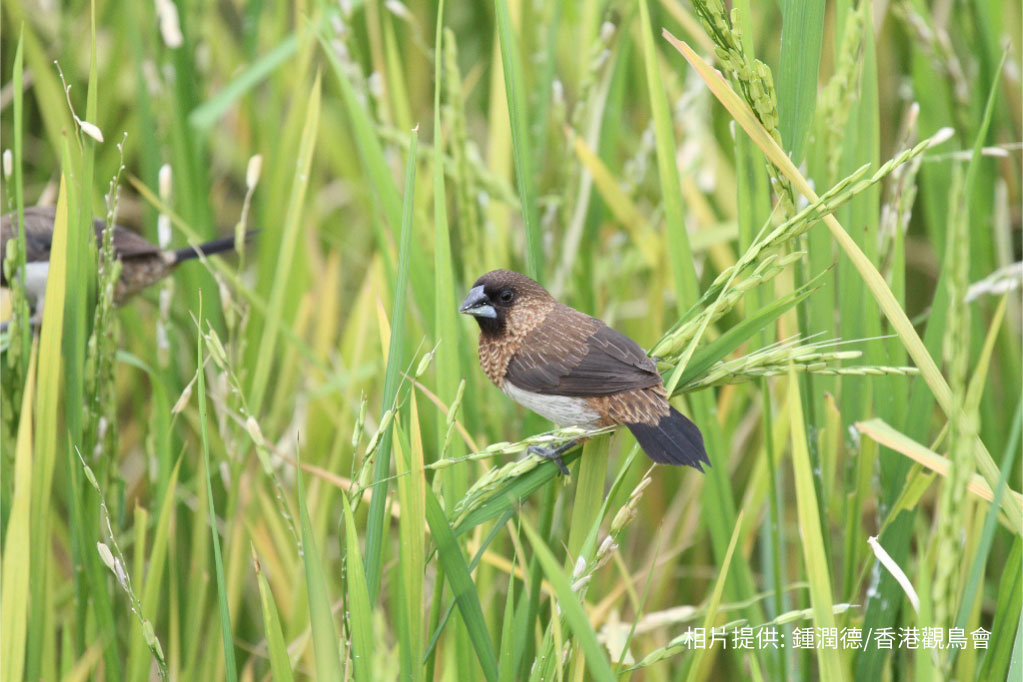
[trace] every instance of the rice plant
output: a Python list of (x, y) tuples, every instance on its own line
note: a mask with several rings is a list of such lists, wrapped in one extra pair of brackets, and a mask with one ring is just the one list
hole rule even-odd
[[(211, 3), (5, 0), (0, 23), (0, 210), (4, 215), (0, 406), (0, 680), (845, 680), (1005, 680), (1023, 676), (1023, 503), (1021, 473), (1021, 12), (1013, 3), (838, 2), (609, 1)], [(527, 273), (561, 300), (636, 339), (656, 362), (673, 405), (701, 426), (711, 466), (704, 474), (650, 463), (627, 429), (554, 428), (492, 387), (476, 360), (476, 328), (457, 305), (479, 275), (499, 267)], [(186, 263), (121, 306), (116, 291), (133, 266), (94, 218), (129, 227), (164, 252), (226, 237), (234, 248)], [(17, 217), (36, 204), (55, 207), (41, 262), (38, 235)], [(566, 476), (528, 448), (573, 442)]]

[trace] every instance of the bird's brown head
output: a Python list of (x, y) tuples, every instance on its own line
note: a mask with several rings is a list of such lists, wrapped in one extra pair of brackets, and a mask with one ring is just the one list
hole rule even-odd
[(485, 274), (478, 278), (466, 296), (459, 309), (461, 313), (473, 316), (484, 334), (500, 334), (508, 324), (516, 324), (520, 318), (547, 312), (554, 303), (554, 299), (541, 285), (523, 274), (507, 270), (495, 270)]

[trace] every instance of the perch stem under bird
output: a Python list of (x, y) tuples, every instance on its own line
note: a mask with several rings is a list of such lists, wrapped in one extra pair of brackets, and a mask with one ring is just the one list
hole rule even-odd
[[(654, 361), (633, 341), (594, 318), (557, 302), (541, 285), (520, 273), (497, 269), (480, 277), (466, 296), (459, 311), (475, 318), (480, 329), (479, 352), (481, 366), (490, 380), (512, 399), (560, 426), (599, 427), (622, 424), (628, 427), (646, 454), (656, 463), (691, 466), (699, 470), (710, 465), (699, 428), (668, 403), (666, 391)], [(560, 456), (577, 443), (573, 441), (550, 450), (531, 445), (528, 452), (554, 460), (563, 472), (568, 473)]]
[[(233, 237), (217, 239), (195, 246), (164, 250), (153, 244), (138, 234), (120, 225), (114, 225), (112, 243), (115, 256), (121, 263), (121, 274), (114, 291), (114, 302), (118, 305), (123, 304), (128, 298), (169, 275), (180, 263), (204, 255), (211, 255), (232, 249), (236, 241)], [(26, 248), (25, 295), (35, 312), (34, 320), (41, 319), (48, 275), (55, 217), (55, 207), (29, 207), (24, 210)], [(6, 259), (8, 241), (18, 237), (18, 223), (17, 212), (11, 212), (0, 218), (0, 264)], [(93, 220), (97, 242), (101, 243), (107, 223), (98, 218)], [(0, 267), (0, 284), (5, 287), (9, 286), (6, 275)], [(250, 240), (257, 230), (246, 233), (246, 240)]]

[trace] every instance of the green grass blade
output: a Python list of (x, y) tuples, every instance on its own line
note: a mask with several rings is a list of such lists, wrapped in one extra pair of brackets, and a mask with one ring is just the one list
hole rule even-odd
[(477, 591), (456, 538), (435, 496), (430, 488), (425, 488), (426, 518), (437, 547), (437, 554), (440, 561), (466, 627), (485, 677), (488, 682), (494, 682), (498, 676), (497, 658), (480, 603)]
[(24, 668), (28, 612), (29, 581), (32, 574), (30, 532), (30, 508), (32, 484), (32, 471), (33, 433), (32, 422), (37, 346), (33, 344), (30, 354), (29, 370), (24, 387), (16, 447), (14, 470), (14, 493), (3, 542), (4, 568), (0, 585), (0, 669), (3, 680), (21, 680)]
[[(735, 525), (728, 546), (721, 564), (720, 572), (716, 580), (708, 604), (705, 618), (703, 623), (705, 632), (710, 632), (714, 625), (725, 586), (734, 551), (740, 536), (742, 528), (744, 513), (740, 510), (737, 516)], [(697, 649), (687, 675), (686, 682), (693, 682), (697, 680), (701, 662), (705, 653), (705, 649)]]
[(359, 544), (359, 540), (354, 515), (347, 497), (342, 494), (343, 512), (344, 512), (348, 609), (351, 632), (351, 656), (356, 682), (373, 682), (372, 653), (375, 646), (372, 619), (372, 609)]
[[(205, 377), (202, 328), (197, 332), (197, 354), (198, 360), (197, 383), (199, 418), (202, 438), (206, 485), (208, 521), (212, 537), (220, 618), (221, 633), (224, 653), (226, 679), (230, 682), (237, 682), (237, 666), (234, 653), (234, 640), (231, 623), (223, 561), (221, 550), (213, 496), (208, 434)], [(203, 323), (202, 308), (200, 304), (199, 317), (199, 326)]]
[(264, 628), (273, 678), (277, 682), (292, 682), (293, 676), (286, 644), (284, 639), (277, 607), (271, 590), (261, 567), (258, 557), (253, 547), (252, 552), (253, 562), (257, 577)]
[(249, 400), (250, 409), (255, 414), (259, 414), (275, 354), (278, 334), (282, 324), (282, 311), (285, 303), (284, 296), (298, 245), (299, 233), (305, 222), (302, 218), (303, 206), (309, 181), (311, 164), (319, 126), (321, 87), (321, 76), (318, 72), (307, 102), (306, 116), (296, 161), (296, 168), (280, 245), (271, 297), (268, 303), (265, 320), (265, 328), (260, 341)]
[[(368, 183), (379, 200), (379, 206), (396, 239), (399, 240), (402, 226), (403, 202), (391, 172), (375, 125), (357, 94), (327, 37), (321, 30), (318, 37), (334, 73), (342, 95), (362, 169), (368, 176)], [(434, 315), (432, 298), (424, 295), (416, 297), (415, 293), (432, 291), (433, 274), (426, 269), (424, 262), (417, 258), (412, 265), (411, 277), (415, 300), (425, 319), (432, 319)], [(390, 244), (378, 241), (378, 250), (388, 262), (392, 262)]]
[(654, 121), (657, 163), (661, 194), (664, 206), (669, 256), (675, 284), (679, 312), (684, 313), (687, 307), (699, 299), (699, 291), (685, 221), (680, 189), (681, 182), (676, 162), (676, 145), (673, 125), (663, 82), (658, 67), (647, 0), (640, 0), (640, 29), (647, 87)]
[[(926, 468), (943, 476), (947, 476), (951, 465), (948, 459), (898, 431), (879, 418), (857, 423), (856, 428), (861, 432), (881, 444), (912, 459)], [(993, 492), (983, 477), (978, 474), (974, 474), (967, 485), (969, 491), (988, 501), (993, 500)], [(1017, 503), (1023, 503), (1023, 495), (1010, 489), (1009, 493)]]
[[(434, 132), (432, 167), (433, 173), (434, 243), (434, 334), (438, 346), (434, 358), (437, 380), (437, 396), (448, 405), (454, 400), (460, 381), (459, 360), (463, 346), (460, 332), (457, 295), (445, 190), (443, 146), (443, 131), (441, 121), (441, 103), (443, 59), (437, 57), (435, 61)], [(442, 474), (446, 502), (453, 504), (464, 491), (466, 480), (465, 471), (450, 466)], [(436, 456), (442, 456), (446, 440), (447, 416), (438, 410), (436, 414), (437, 440)], [(444, 0), (440, 1), (438, 9), (435, 54), (442, 55), (443, 18)], [(464, 450), (456, 438), (450, 446), (456, 449), (448, 454), (454, 457), (460, 456)]]
[[(96, 557), (90, 552), (97, 521), (94, 504), (86, 505), (84, 515), (81, 500), (93, 500), (92, 490), (82, 488), (74, 448), (87, 452), (98, 446), (95, 433), (83, 433), (84, 422), (95, 420), (83, 416), (89, 412), (82, 409), (83, 405), (96, 404), (100, 389), (96, 386), (94, 395), (85, 396), (86, 360), (89, 321), (96, 302), (97, 254), (95, 234), (92, 228), (95, 163), (97, 140), (76, 130), (74, 135), (67, 135), (75, 181), (70, 181), (68, 187), (68, 249), (67, 278), (70, 285), (66, 294), (63, 348), (64, 358), (64, 413), (69, 447), (66, 451), (66, 477), (71, 499), (69, 507), (69, 525), (72, 529), (71, 555), (79, 579), (86, 572), (96, 577)], [(97, 110), (98, 89), (95, 2), (89, 2), (88, 22), (89, 67), (85, 119), (92, 124), (98, 123)], [(113, 618), (99, 596), (95, 605), (108, 637), (114, 638)], [(87, 600), (82, 581), (78, 579), (75, 583), (77, 600)], [(39, 673), (30, 668), (27, 675), (34, 677)], [(100, 584), (98, 580), (90, 586), (93, 591)], [(80, 609), (78, 622), (82, 623), (84, 618)], [(112, 658), (113, 651), (108, 649), (107, 658)], [(76, 129), (83, 124), (76, 120)]]
[[(998, 523), (1001, 497), (1005, 493), (1014, 457), (1019, 453), (1021, 430), (1023, 426), (1023, 400), (1017, 406), (1015, 422), (1009, 435), (1004, 453), (1001, 460), (1001, 477), (994, 492), (991, 506), (988, 508), (978, 546), (974, 556), (963, 594), (958, 614), (955, 621), (955, 626), (966, 630), (971, 611), (978, 593), (983, 586), (985, 569)], [(959, 650), (955, 649), (951, 654), (950, 666), (958, 654)]]
[[(434, 239), (434, 306), (435, 310), (434, 333), (437, 346), (434, 361), (436, 368), (437, 396), (449, 406), (455, 399), (461, 379), (460, 363), (465, 345), (460, 328), (456, 283), (446, 200), (443, 149), (443, 130), (441, 126), (441, 103), (443, 59), (436, 59), (435, 68), (433, 165)], [(451, 508), (464, 493), (468, 485), (468, 472), (462, 467), (448, 467), (441, 472), (443, 495), (447, 508)], [(455, 438), (448, 444), (448, 415), (437, 409), (436, 414), (437, 446), (435, 452), (436, 457), (446, 456), (456, 458), (464, 454), (465, 448), (460, 439)], [(444, 2), (440, 1), (438, 9), (435, 54), (442, 55), (443, 18)]]
[(822, 0), (784, 0), (781, 4), (782, 24), (778, 87), (779, 128), (782, 139), (796, 164), (802, 160), (807, 136), (813, 120), (818, 88), (818, 68), (821, 54), (826, 3)]
[(211, 99), (192, 110), (188, 117), (189, 124), (198, 131), (204, 133), (210, 130), (226, 113), (231, 106), (250, 90), (265, 80), (288, 61), (298, 50), (299, 43), (308, 38), (315, 27), (309, 24), (299, 33), (292, 33), (275, 47), (262, 55), (244, 70), (238, 74)]
[[(755, 241), (759, 230), (771, 217), (771, 193), (769, 177), (764, 156), (746, 136), (738, 136), (735, 141), (736, 199), (738, 217), (739, 249), (744, 253)], [(776, 475), (778, 454), (774, 447), (773, 438), (764, 438), (768, 493), (768, 515), (769, 521), (760, 562), (765, 584), (774, 590), (764, 604), (767, 617), (775, 616), (785, 610), (787, 605), (783, 589), (788, 574), (786, 565), (782, 560), (785, 555), (786, 532), (781, 522), (781, 479)], [(773, 433), (773, 411), (767, 379), (759, 381), (762, 409), (761, 421), (764, 433)], [(756, 287), (746, 295), (745, 310), (747, 318), (754, 311), (760, 311), (773, 297), (769, 287)], [(787, 654), (783, 651), (765, 653), (767, 672), (779, 678), (787, 678)], [(775, 338), (774, 330), (767, 325), (759, 333), (750, 337), (750, 350), (769, 345)], [(825, 299), (831, 293), (822, 286), (809, 301), (811, 306), (815, 300)], [(811, 262), (808, 266), (811, 272), (825, 272), (830, 264), (824, 263), (815, 268)], [(686, 369), (693, 365), (692, 359)]]
[[(680, 315), (685, 315), (688, 308), (699, 300), (699, 287), (686, 227), (680, 189), (681, 180), (676, 161), (676, 145), (673, 122), (663, 81), (658, 65), (650, 16), (646, 0), (640, 2), (640, 29), (648, 95), (653, 116), (661, 197), (664, 206), (669, 257), (677, 296), (676, 304)], [(726, 439), (714, 416), (713, 396), (707, 393), (695, 393), (691, 400), (693, 418), (702, 428), (709, 459), (714, 465), (707, 474), (708, 480), (703, 493), (708, 502), (712, 501), (720, 509), (718, 514), (707, 517), (711, 539), (718, 563), (723, 559), (730, 531), (734, 524), (736, 506), (723, 462), (727, 450)], [(729, 597), (735, 599), (746, 598), (753, 593), (752, 575), (745, 557), (740, 556), (728, 588)], [(675, 373), (684, 367), (680, 364)]]
[[(825, 548), (811, 462), (806, 439), (806, 425), (804, 421), (798, 379), (793, 369), (789, 371), (789, 391), (792, 445), (792, 456), (796, 494), (797, 509), (803, 558), (810, 589), (810, 599), (814, 614), (814, 625), (819, 628), (836, 628), (831, 572)], [(820, 680), (844, 680), (839, 650), (825, 647), (816, 648)]]
[(585, 541), (591, 533), (592, 528), (600, 523), (604, 497), (604, 484), (607, 476), (610, 436), (602, 436), (585, 441), (583, 445), (577, 476), (576, 490), (569, 530), (566, 563), (569, 567), (581, 556)]
[(389, 104), (394, 122), (400, 129), (407, 129), (413, 126), (412, 115), (409, 110), (408, 90), (405, 81), (406, 77), (403, 73), (401, 66), (410, 66), (404, 63), (398, 49), (394, 26), (395, 22), (390, 13), (381, 16), (380, 26), (384, 39), (387, 90), (390, 97)]
[[(488, 500), (471, 511), (462, 518), (454, 530), (455, 536), (460, 536), (484, 522), (497, 518), (508, 509), (513, 507), (552, 480), (560, 473), (556, 464), (544, 462), (523, 475), (515, 477), (504, 483), (489, 496)], [(577, 450), (562, 455), (563, 462), (567, 467), (580, 456), (581, 451)]]
[(982, 161), (982, 150), (985, 143), (995, 110), (1000, 77), (1008, 55), (1007, 49), (1002, 52), (1000, 61), (992, 78), (992, 84), (986, 99), (983, 116), (973, 144), (970, 161), (967, 168), (964, 191), (964, 196), (968, 197), (972, 196), (975, 185)]
[[(468, 565), (469, 574), (475, 571), (483, 555), (508, 521), (514, 516), (515, 509), (508, 509), (494, 525), (482, 542)], [(429, 657), (433, 654), (451, 615), (457, 604), (452, 601), (444, 611), (443, 615), (437, 615), (436, 624), (427, 647), (426, 656)]]
[(49, 570), (51, 529), (50, 524), (52, 483), (57, 453), (58, 435), (65, 433), (60, 426), (58, 405), (62, 387), (62, 349), (69, 256), (70, 195), (73, 183), (68, 179), (72, 174), (69, 145), (65, 138), (62, 162), (64, 171), (61, 175), (53, 233), (40, 340), (40, 357), (48, 359), (40, 363), (37, 380), (36, 429), (38, 436), (32, 462), (31, 522), (32, 526), (30, 564), (36, 578), (29, 585), (33, 610), (30, 615), (26, 671), (29, 676), (39, 670), (42, 654), (41, 647), (45, 621), (45, 599)]
[(542, 240), (538, 213), (533, 165), (529, 115), (527, 109), (523, 69), (509, 11), (507, 0), (495, 0), (495, 9), (506, 92), (518, 191), (520, 195), (525, 232), (526, 254), (526, 274), (541, 283), (545, 280)]
[[(160, 592), (163, 587), (163, 577), (167, 567), (168, 546), (171, 520), (175, 506), (178, 477), (182, 460), (180, 457), (171, 472), (164, 494), (153, 540), (151, 553), (147, 560), (147, 566), (141, 601), (144, 611), (143, 615), (149, 622), (156, 622), (161, 601)], [(143, 635), (139, 630), (133, 634), (129, 663), (129, 679), (141, 679), (145, 677), (152, 655)], [(136, 575), (142, 575), (141, 571), (136, 571)]]
[[(13, 104), (13, 148), (15, 207), (18, 214), (18, 233), (19, 245), (17, 266), (21, 283), (24, 288), (26, 260), (26, 239), (24, 221), (23, 119), (24, 101), (23, 87), (24, 63), (24, 27), (19, 28), (19, 39), (12, 70)], [(23, 322), (19, 327), (21, 338), (21, 376), (27, 376), (30, 355), (24, 351), (30, 348), (32, 332), (30, 325)], [(29, 311), (27, 301), (21, 301), (21, 311), (16, 311), (22, 321), (29, 320)]]
[(1016, 627), (1016, 635), (1006, 679), (1020, 679), (1023, 675), (1023, 614), (1022, 612)]
[[(423, 610), (424, 596), (425, 535), (424, 502), (426, 480), (424, 475), (422, 438), (419, 429), (419, 414), (414, 392), (410, 397), (411, 409), (409, 422), (408, 437), (399, 437), (398, 442), (402, 446), (395, 456), (398, 491), (401, 513), (399, 521), (399, 572), (401, 576), (399, 591), (399, 610), (405, 622), (398, 621), (397, 626), (402, 652), (403, 680), (422, 680), (423, 640), (424, 618)], [(396, 428), (404, 434), (399, 424)]]
[[(461, 82), (447, 83), (444, 79), (445, 73), (457, 73), (457, 65), (446, 64), (453, 46), (444, 45), (444, 0), (440, 0), (437, 9), (434, 47), (433, 138), (432, 169), (433, 173), (434, 301), (434, 340), (437, 345), (434, 361), (436, 370), (436, 394), (446, 405), (451, 405), (458, 392), (461, 379), (460, 363), (465, 356), (458, 311), (458, 288), (452, 251), (452, 236), (449, 223), (445, 179), (445, 133), (442, 123), (442, 94), (448, 88), (461, 87)], [(428, 460), (446, 456), (457, 458), (464, 454), (465, 448), (460, 438), (448, 439), (448, 414), (435, 410), (436, 448), (425, 452)], [(451, 508), (468, 488), (469, 472), (467, 467), (449, 467), (440, 472), (441, 491), (446, 508)], [(471, 661), (471, 646), (464, 627), (460, 622), (455, 624), (455, 636), (447, 640), (453, 648), (455, 660)], [(431, 607), (430, 630), (437, 626), (433, 617), (440, 617), (440, 598), (444, 585), (439, 577), (434, 589), (436, 608)], [(426, 668), (427, 680), (433, 680), (435, 648), (428, 645), (429, 652)], [(476, 229), (462, 223), (464, 233)], [(465, 258), (465, 243), (463, 239), (460, 257)]]
[(553, 553), (537, 532), (524, 518), (520, 518), (523, 530), (529, 540), (547, 579), (553, 586), (561, 613), (571, 628), (573, 636), (584, 654), (588, 665), (587, 672), (592, 679), (610, 682), (616, 680), (605, 652), (597, 640), (596, 635), (584, 610), (576, 594), (573, 590), (570, 579), (561, 568)]
[[(78, 566), (96, 564), (81, 551), (92, 543), (86, 539), (95, 533), (96, 524), (95, 507), (90, 510), (79, 503), (91, 493), (81, 488), (77, 474), (74, 447), (88, 451), (93, 446), (82, 441), (82, 414), (83, 396), (82, 373), (84, 342), (84, 309), (88, 305), (86, 293), (94, 284), (94, 267), (85, 252), (91, 248), (82, 218), (83, 188), (79, 182), (81, 163), (80, 135), (76, 133), (62, 139), (64, 153), (62, 157), (68, 159), (67, 206), (67, 254), (65, 278), (69, 285), (65, 293), (62, 337), (64, 399), (63, 412), (66, 430), (60, 433), (67, 443), (64, 452), (66, 465), (65, 472), (71, 501), (68, 525), (75, 531), (71, 545), (72, 561)], [(42, 632), (30, 632), (26, 678), (33, 679), (44, 674), (40, 667)], [(80, 581), (76, 586), (78, 598), (86, 598)], [(46, 577), (33, 583), (33, 590), (40, 589)], [(40, 611), (34, 610), (33, 621), (39, 622)], [(78, 622), (85, 623), (84, 614), (80, 611)], [(97, 580), (89, 587), (94, 590), (101, 583)], [(114, 657), (109, 649), (106, 653), (108, 660)], [(80, 286), (70, 286), (74, 282)], [(39, 603), (35, 597), (32, 602)]]
[[(517, 631), (515, 627), (516, 617), (514, 579), (509, 579), (502, 622), (502, 632), (500, 645), (498, 682), (513, 682), (515, 678), (515, 673), (518, 662), (514, 659), (514, 647)], [(523, 617), (526, 612), (522, 611)]]
[[(401, 224), (401, 239), (399, 249), (399, 262), (391, 316), (390, 338), (381, 412), (385, 412), (393, 407), (401, 379), (400, 373), (404, 368), (404, 336), (407, 294), (412, 244), (414, 199), (418, 129), (411, 132), (407, 164), (405, 193)], [(391, 448), (393, 429), (389, 426), (383, 433), (376, 454), (373, 492), (366, 529), (366, 573), (371, 599), (375, 600), (378, 594), (382, 578), (384, 516), (391, 460)]]
[[(77, 192), (72, 191), (69, 206), (69, 247), (68, 280), (79, 284), (68, 289), (66, 306), (68, 310), (65, 316), (65, 397), (67, 426), (72, 443), (88, 448), (93, 445), (82, 441), (82, 412), (87, 334), (87, 314), (91, 312), (95, 302), (96, 274), (96, 249), (94, 233), (91, 228), (93, 215), (92, 196), (94, 182), (96, 141), (90, 135), (80, 135), (81, 149), (72, 148), (73, 158), (80, 154), (80, 184)], [(97, 123), (97, 94), (95, 2), (90, 1), (90, 55), (85, 120), (91, 123)]]
[(786, 312), (806, 298), (814, 291), (808, 286), (802, 290), (782, 297), (761, 308), (711, 342), (695, 351), (682, 373), (676, 385), (683, 390), (688, 383), (702, 376), (717, 362), (723, 359), (780, 317)]
[(978, 679), (985, 680), (1012, 680), (1006, 673), (1011, 666), (1019, 668), (1018, 624), (1021, 618), (1021, 607), (1023, 599), (1023, 539), (1016, 536), (1004, 564), (1004, 570), (999, 581), (997, 592), (998, 597), (992, 622), (988, 653), (984, 659)]
[(53, 66), (53, 57), (49, 44), (45, 45), (32, 29), (35, 22), (28, 9), (20, 2), (8, 2), (3, 4), (7, 20), (6, 24), (19, 26), (24, 49), (24, 61), (33, 77), (31, 92), (37, 103), (45, 139), (49, 144), (49, 151), (55, 156), (60, 154), (64, 133), (69, 130), (73, 124), (67, 105), (63, 87)]
[(304, 566), (306, 581), (306, 588), (315, 660), (316, 676), (322, 680), (342, 680), (342, 675), (335, 624), (321, 558), (315, 542), (315, 538), (306, 503), (305, 491), (300, 469), (297, 473), (298, 504), (300, 516), (302, 543), (302, 562)]

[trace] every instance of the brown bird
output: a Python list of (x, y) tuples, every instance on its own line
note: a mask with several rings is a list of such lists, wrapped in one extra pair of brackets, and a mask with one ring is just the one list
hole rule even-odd
[[(514, 400), (560, 426), (600, 427), (623, 423), (628, 427), (647, 455), (657, 463), (691, 466), (700, 470), (710, 465), (698, 426), (669, 405), (663, 383), (655, 364), (635, 342), (596, 319), (558, 302), (541, 285), (522, 274), (506, 270), (494, 270), (478, 278), (459, 310), (475, 318), (480, 328), (479, 349), (481, 367), (493, 383)], [(577, 443), (571, 442), (554, 449), (530, 448), (530, 452), (554, 460), (564, 473), (568, 473), (560, 456)]]
[[(131, 230), (115, 224), (112, 241), (115, 254), (122, 264), (121, 274), (114, 291), (114, 302), (119, 305), (131, 296), (168, 275), (180, 263), (203, 254), (210, 255), (234, 248), (234, 237), (214, 240), (195, 247), (186, 247), (175, 250), (162, 250)], [(24, 214), (26, 241), (26, 269), (25, 278), (26, 296), (39, 318), (44, 301), (55, 215), (55, 207), (26, 207)], [(18, 236), (17, 211), (0, 217), (0, 264), (5, 257), (8, 241)], [(93, 222), (97, 240), (101, 243), (106, 222), (95, 218)], [(6, 277), (0, 267), (0, 284), (5, 287), (9, 286)], [(246, 235), (247, 239), (255, 233), (251, 232)]]

